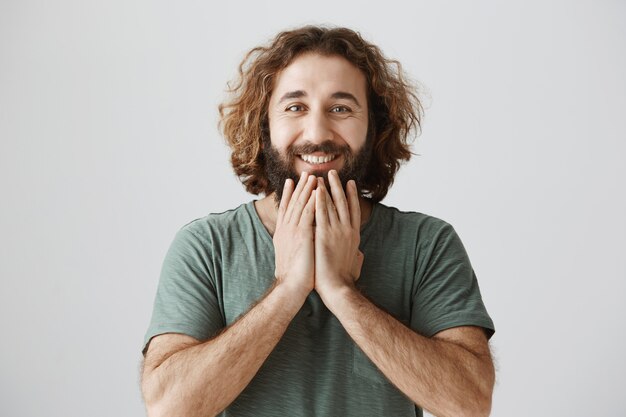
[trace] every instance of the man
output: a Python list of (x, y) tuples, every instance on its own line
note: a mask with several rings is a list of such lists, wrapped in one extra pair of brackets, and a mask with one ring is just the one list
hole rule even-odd
[(421, 213), (403, 212), (381, 204), (401, 161), (410, 158), (406, 135), (419, 127), (421, 107), (401, 68), (353, 31), (342, 28), (305, 27), (279, 34), (268, 47), (252, 49), (240, 67), (241, 80), (232, 87), (230, 101), (220, 106), (221, 126), (232, 151), (231, 164), (248, 191), (265, 197), (221, 214), (212, 214), (188, 223), (177, 233), (164, 262), (151, 323), (145, 338), (142, 388), (149, 416), (422, 416), (422, 408), (441, 416), (489, 415), (495, 374), (487, 342), (495, 330), (482, 302), (476, 278), (459, 237), (447, 222)]

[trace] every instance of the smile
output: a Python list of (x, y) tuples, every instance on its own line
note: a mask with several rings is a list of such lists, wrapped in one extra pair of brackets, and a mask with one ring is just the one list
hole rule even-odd
[(300, 158), (306, 162), (310, 164), (322, 164), (327, 163), (335, 159), (337, 155), (330, 155), (322, 156), (303, 154), (305, 155), (299, 155)]

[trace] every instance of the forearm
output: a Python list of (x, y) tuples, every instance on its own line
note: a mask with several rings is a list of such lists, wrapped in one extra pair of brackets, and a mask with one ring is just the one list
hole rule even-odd
[(355, 342), (389, 379), (399, 389), (421, 407), (438, 416), (489, 415), (493, 385), (493, 371), (490, 357), (483, 357), (461, 346), (447, 341), (427, 338), (418, 334), (376, 306), (355, 289), (338, 294), (333, 302), (329, 302), (333, 307), (329, 307)]
[(241, 392), (248, 384), (279, 341), (291, 321), (304, 302), (304, 297), (294, 295), (281, 285), (273, 287), (262, 300), (223, 333), (207, 342), (190, 347), (174, 353), (148, 374), (144, 383), (144, 393), (149, 416), (187, 416), (185, 417), (215, 415), (227, 407)]

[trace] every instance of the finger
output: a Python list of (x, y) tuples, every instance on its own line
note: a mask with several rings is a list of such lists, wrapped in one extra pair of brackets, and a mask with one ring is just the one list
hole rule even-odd
[(279, 206), (277, 216), (277, 224), (281, 224), (294, 189), (293, 180), (288, 178), (284, 184), (282, 197)]
[(328, 215), (326, 207), (326, 199), (327, 197), (323, 190), (323, 178), (319, 178), (321, 179), (321, 186), (318, 178), (318, 186), (316, 190), (315, 215), (316, 226), (327, 226), (329, 223)]
[(326, 210), (330, 226), (332, 227), (338, 223), (338, 219), (336, 209), (328, 191), (325, 186), (323, 179), (324, 178), (320, 178), (319, 181), (318, 188), (320, 188), (324, 194), (326, 205)]
[(312, 190), (309, 198), (303, 210), (302, 216), (300, 218), (299, 225), (304, 224), (308, 226), (312, 226), (315, 216), (316, 190)]
[(361, 222), (361, 215), (359, 199), (357, 188), (354, 180), (350, 180), (347, 185), (348, 193), (348, 200), (351, 220), (351, 224), (352, 228), (358, 231), (360, 230)]
[(305, 184), (293, 207), (292, 215), (290, 220), (297, 224), (300, 220), (303, 211), (315, 187), (316, 182), (315, 180), (315, 176), (309, 175), (306, 179)]
[(308, 175), (307, 171), (303, 171), (297, 184), (292, 194), (289, 202), (287, 205), (285, 214), (284, 219), (285, 222), (289, 222), (293, 216), (294, 205), (293, 202), (297, 202), (302, 190), (306, 184), (306, 180)]
[(339, 220), (344, 224), (350, 224), (350, 214), (347, 200), (344, 192), (342, 187), (340, 179), (336, 170), (331, 170), (328, 175), (329, 179), (330, 186), (334, 204), (336, 208)]

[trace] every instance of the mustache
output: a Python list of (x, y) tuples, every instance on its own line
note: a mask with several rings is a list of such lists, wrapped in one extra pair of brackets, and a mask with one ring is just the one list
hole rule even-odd
[(331, 154), (340, 154), (346, 156), (353, 154), (348, 146), (341, 146), (331, 140), (327, 140), (319, 144), (314, 144), (310, 142), (306, 142), (302, 144), (290, 146), (287, 150), (287, 154), (292, 157), (298, 155), (306, 154), (310, 154), (315, 152), (319, 152)]

